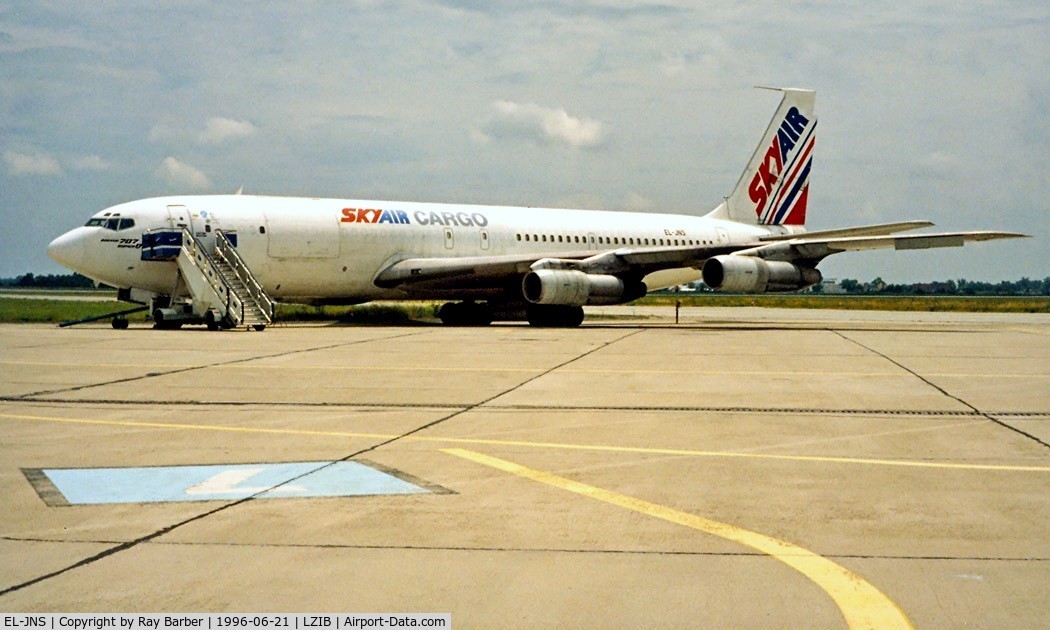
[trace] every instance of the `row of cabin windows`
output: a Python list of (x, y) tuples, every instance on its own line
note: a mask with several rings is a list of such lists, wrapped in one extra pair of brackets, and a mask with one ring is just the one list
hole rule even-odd
[[(680, 246), (712, 245), (714, 241), (707, 240), (631, 237), (616, 237), (598, 236), (596, 240), (598, 245), (628, 245), (651, 246)], [(586, 237), (577, 236), (523, 234), (519, 232), (516, 236), (517, 241), (531, 242), (572, 243), (587, 244)]]

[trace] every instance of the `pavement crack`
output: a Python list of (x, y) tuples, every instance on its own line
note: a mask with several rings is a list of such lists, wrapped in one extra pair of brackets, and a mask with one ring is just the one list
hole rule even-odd
[[(1035, 419), (1050, 419), (1050, 411), (996, 410), (992, 411), (883, 408), (842, 408), (672, 405), (583, 405), (534, 403), (530, 404), (513, 404), (487, 405), (488, 407), (514, 411), (551, 411), (618, 412), (641, 411), (649, 412), (742, 413), (791, 415), (850, 416), (974, 417), (983, 418), (987, 415)], [(471, 405), (467, 403), (429, 402), (353, 402), (246, 400), (132, 399), (42, 398), (27, 394), (20, 396), (0, 395), (0, 402), (16, 403), (127, 406), (146, 407), (159, 405), (197, 407), (253, 407), (340, 409), (356, 410), (393, 409), (461, 409)]]
[(416, 428), (350, 455), (339, 461), (345, 461), (388, 445), (407, 437), (434, 427), (475, 409), (486, 405), (529, 384), (581, 359), (595, 353), (623, 340), (643, 332), (639, 329), (617, 338), (603, 343), (574, 357), (530, 377), (513, 386), (482, 401), (463, 406), (452, 413), (427, 423)]
[[(283, 482), (272, 487), (263, 489), (253, 495), (225, 504), (159, 529), (133, 540), (124, 542), (57, 570), (0, 590), (0, 597), (16, 592), (85, 566), (93, 564), (103, 559), (156, 539), (184, 526), (204, 519), (250, 501), (261, 495), (293, 482), (305, 476), (334, 464), (333, 462)], [(221, 365), (302, 353), (370, 342), (400, 338), (422, 334), (417, 332), (328, 345), (242, 359), (214, 364)], [(182, 372), (214, 366), (205, 365), (171, 371), (165, 374)], [(131, 379), (124, 379), (114, 382), (124, 382), (148, 377), (144, 376)]]
[(419, 332), (413, 332), (381, 337), (357, 340), (308, 348), (299, 349), (266, 355), (262, 355), (181, 368), (166, 371), (150, 372), (137, 376), (97, 383), (88, 384), (65, 388), (33, 392), (8, 398), (13, 401), (20, 401), (36, 399), (42, 396), (74, 392), (97, 387), (127, 383), (162, 376), (166, 376), (204, 369), (245, 363), (262, 359), (266, 359), (349, 346), (378, 341), (384, 341), (423, 334)]
[(984, 418), (1004, 428), (1014, 432), (1050, 450), (1050, 444), (1036, 436), (1010, 424), (979, 409), (965, 400), (949, 392), (919, 373), (887, 355), (856, 340), (835, 329), (827, 329), (843, 339), (860, 347), (871, 353), (880, 357), (912, 375), (950, 399), (954, 400), (968, 408), (976, 415)]
[[(452, 413), (422, 425), (395, 437), (387, 439), (325, 464), (250, 495), (177, 522), (135, 539), (121, 543), (60, 569), (0, 590), (0, 597), (32, 586), (159, 538), (184, 526), (207, 518), (254, 500), (260, 496), (290, 484), (342, 462), (347, 461), (396, 442), (411, 435), (427, 430), (512, 392), (561, 368), (643, 331), (639, 329), (598, 345), (593, 348), (527, 379), (508, 389), (479, 402), (463, 406)], [(380, 338), (337, 344), (215, 364), (220, 365), (345, 346), (372, 341), (386, 340), (421, 334), (411, 333)], [(214, 366), (210, 365), (175, 370), (167, 374)], [(137, 377), (116, 382), (141, 379), (146, 377)]]
[[(450, 551), (457, 552), (524, 553), (663, 556), (740, 557), (768, 558), (767, 554), (755, 551), (692, 551), (657, 549), (499, 546), (441, 545), (397, 545), (336, 543), (250, 542), (151, 541), (150, 544), (163, 546), (280, 549), (356, 550)], [(881, 554), (839, 553), (820, 553), (824, 558), (876, 560), (934, 561), (1001, 562), (1050, 562), (1050, 557), (1031, 556), (1027, 557), (996, 556)], [(11, 542), (23, 542), (57, 544), (118, 544), (113, 540), (72, 540), (37, 537), (15, 536), (0, 536), (0, 540)]]

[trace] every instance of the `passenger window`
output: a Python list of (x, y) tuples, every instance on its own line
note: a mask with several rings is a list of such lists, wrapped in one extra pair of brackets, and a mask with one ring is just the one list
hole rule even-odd
[(265, 226), (260, 226), (259, 229), (259, 233), (261, 234), (265, 234), (266, 232)]

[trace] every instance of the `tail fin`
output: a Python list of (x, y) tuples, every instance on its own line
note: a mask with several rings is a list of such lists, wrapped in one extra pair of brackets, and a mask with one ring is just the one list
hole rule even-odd
[(752, 157), (733, 191), (711, 215), (749, 224), (784, 225), (801, 225), (805, 224), (810, 172), (817, 120), (814, 113), (815, 91), (773, 88), (784, 93), (781, 102)]

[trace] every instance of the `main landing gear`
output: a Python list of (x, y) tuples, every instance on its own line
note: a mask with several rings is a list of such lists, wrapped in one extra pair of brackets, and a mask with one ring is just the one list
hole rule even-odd
[(493, 312), (487, 304), (480, 304), (473, 302), (462, 302), (458, 303), (450, 302), (441, 306), (437, 315), (446, 326), (489, 326), (493, 320)]
[(494, 319), (520, 321), (523, 315), (530, 325), (537, 327), (562, 328), (580, 327), (584, 319), (583, 307), (575, 306), (549, 305), (527, 305), (522, 313), (521, 307), (499, 310), (498, 314), (490, 304), (468, 301), (466, 302), (450, 302), (441, 306), (437, 315), (446, 326), (489, 326)]
[(572, 328), (580, 326), (584, 319), (584, 309), (580, 306), (542, 305), (529, 305), (526, 309), (526, 314), (529, 324), (535, 327), (564, 328)]

